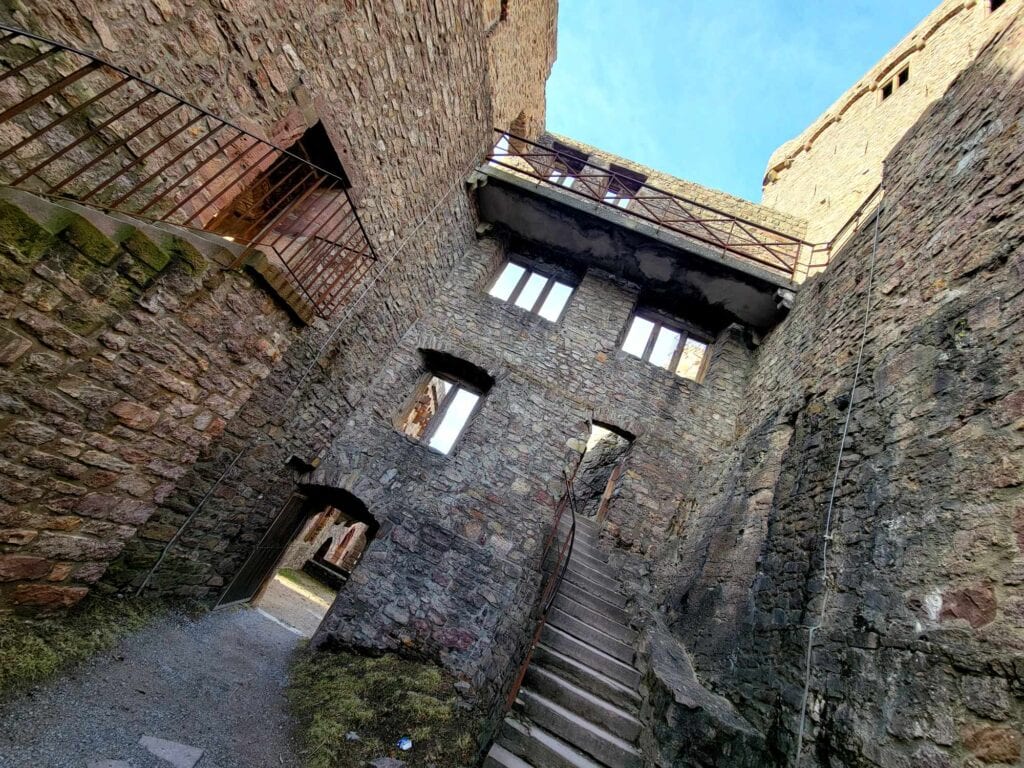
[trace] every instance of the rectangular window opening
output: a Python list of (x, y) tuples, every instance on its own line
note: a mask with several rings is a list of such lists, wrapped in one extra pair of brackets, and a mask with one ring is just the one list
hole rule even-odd
[(509, 261), (502, 269), (488, 291), (488, 295), (540, 316), (548, 321), (555, 322), (559, 319), (574, 290), (572, 286)]
[(660, 320), (634, 315), (621, 347), (625, 352), (666, 370), (672, 371), (678, 376), (696, 381), (702, 379), (707, 347), (707, 343), (690, 336), (683, 330), (666, 325)]
[(902, 87), (904, 85), (909, 81), (909, 67), (905, 67), (897, 76), (898, 85)]
[(464, 430), (480, 399), (481, 395), (455, 382), (433, 374), (422, 389), (400, 426), (402, 432), (413, 439), (424, 442), (431, 448), (447, 455)]
[(892, 95), (893, 91), (893, 85), (892, 81), (891, 81), (882, 86), (881, 96), (882, 100), (886, 100)]
[(990, 0), (990, 11), (993, 12), (997, 10), (1005, 4), (1005, 0)]

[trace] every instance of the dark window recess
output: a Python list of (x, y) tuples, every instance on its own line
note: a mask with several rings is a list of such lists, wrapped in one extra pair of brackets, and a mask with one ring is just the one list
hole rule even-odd
[(489, 295), (538, 315), (554, 323), (559, 319), (573, 291), (572, 287), (555, 279), (530, 270), (519, 264), (508, 261), (500, 272), (488, 291)]
[(637, 196), (647, 177), (629, 169), (611, 163), (610, 168), (608, 184), (603, 197), (604, 201), (622, 208), (626, 208), (631, 200)]
[(668, 325), (656, 317), (639, 315), (634, 316), (628, 331), (622, 343), (622, 348), (625, 352), (664, 369), (673, 371), (676, 375), (696, 381), (703, 377), (708, 342), (690, 336), (685, 330)]
[(508, 10), (509, 0), (501, 0), (500, 7), (500, 13), (499, 20), (503, 21), (507, 20), (508, 16)]
[(891, 81), (882, 86), (882, 100), (888, 99), (892, 95), (893, 91), (893, 84)]
[(901, 86), (905, 85), (909, 79), (909, 67), (905, 67), (897, 76), (898, 85)]
[(999, 9), (999, 8), (1005, 4), (1005, 0), (990, 0), (990, 11), (995, 11)]
[(589, 156), (581, 151), (556, 141), (553, 146), (554, 154), (548, 178), (551, 182), (567, 187), (571, 187), (574, 181), (583, 171)]
[(493, 379), (481, 369), (444, 353), (425, 350), (422, 353), (429, 372), (419, 387), (411, 405), (406, 409), (397, 426), (401, 432), (443, 454), (449, 454), (479, 406), (483, 397), (493, 384)]

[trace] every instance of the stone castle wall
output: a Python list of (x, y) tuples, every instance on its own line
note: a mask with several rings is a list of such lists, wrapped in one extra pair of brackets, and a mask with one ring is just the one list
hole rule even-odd
[[(817, 244), (831, 239), (881, 181), (883, 160), (906, 132), (972, 60), (991, 35), (1003, 26), (1020, 0), (1009, 0), (999, 9), (991, 12), (989, 0), (946, 0), (800, 135), (777, 149), (768, 162), (761, 204), (808, 221), (806, 239)], [(880, 89), (909, 64), (909, 81), (883, 102)]]
[[(581, 459), (592, 418), (636, 434), (619, 493), (630, 500), (636, 514), (613, 522), (619, 540), (644, 550), (678, 511), (684, 491), (681, 483), (705, 457), (714, 456), (730, 435), (751, 353), (739, 334), (730, 328), (719, 333), (704, 382), (697, 385), (618, 350), (620, 335), (633, 310), (638, 289), (595, 269), (584, 274), (558, 323), (552, 323), (488, 296), (486, 290), (505, 257), (506, 246), (487, 238), (468, 251), (430, 311), (411, 328), (337, 438), (328, 460), (310, 479), (347, 489), (364, 501), (383, 527), (327, 618), (316, 641), (368, 648), (402, 648), (439, 657), (495, 700), (505, 693), (532, 627), (528, 617), (536, 596), (540, 551), (563, 488), (562, 474)], [(489, 371), (496, 381), (463, 437), (449, 456), (438, 454), (402, 435), (392, 423), (425, 374), (420, 349), (444, 351)]]
[[(93, 6), (61, 2), (39, 5), (7, 4), (3, 15), (24, 28), (85, 47), (275, 141), (287, 143), (309, 125), (322, 120), (356, 186), (357, 206), (381, 258), (365, 294), (355, 293), (355, 306), (305, 329), (292, 326), (280, 308), (274, 318), (291, 345), (281, 344), (269, 375), (259, 387), (243, 375), (252, 358), (232, 358), (223, 378), (246, 393), (245, 403), (235, 403), (219, 438), (175, 459), (174, 474), (131, 523), (139, 528), (107, 579), (115, 588), (138, 587), (162, 555), (161, 566), (148, 585), (161, 592), (214, 598), (240, 566), (294, 487), (295, 472), (284, 465), (289, 454), (314, 458), (358, 401), (378, 363), (430, 300), (471, 238), (475, 221), (461, 181), (490, 143), (493, 120), (523, 113), (536, 122), (543, 118), (542, 89), (525, 79), (545, 76), (553, 59), (552, 2), (530, 7), (513, 4), (507, 19), (486, 28), (480, 3), (451, 0), (422, 9), (306, 3), (288, 5), (204, 3), (187, 7), (144, 2)], [(269, 292), (218, 305), (209, 321), (244, 338), (250, 332), (244, 322), (271, 300)], [(94, 581), (131, 532), (97, 533), (110, 541), (88, 575)], [(98, 350), (75, 346), (73, 365), (88, 367)], [(160, 346), (160, 311), (147, 344)], [(5, 545), (5, 554), (18, 555), (22, 546), (16, 540)], [(27, 301), (20, 286), (12, 286), (11, 301)], [(205, 405), (205, 392), (195, 393), (196, 407)], [(515, 39), (527, 40), (508, 59)], [(12, 451), (25, 452), (11, 433)], [(45, 581), (40, 565), (30, 578)], [(163, 373), (172, 363), (167, 359), (156, 366)], [(9, 427), (18, 415), (11, 411), (4, 423)], [(87, 582), (71, 580), (76, 591)]]
[[(769, 335), (755, 357), (732, 458), (705, 487), (705, 495), (679, 536), (662, 547), (654, 569), (657, 597), (639, 599), (651, 612), (661, 609), (707, 687), (726, 695), (761, 734), (763, 752), (781, 766), (793, 757), (803, 687), (807, 627), (816, 625), (826, 593), (824, 620), (815, 637), (803, 766), (930, 766), (1020, 765), (1024, 751), (1024, 616), (1021, 597), (1024, 555), (1021, 489), (1024, 485), (1024, 346), (1024, 171), (1020, 128), (1024, 110), (1024, 17), (1016, 20), (951, 87), (889, 155), (864, 358), (836, 488), (827, 580), (821, 576), (824, 523), (860, 340), (872, 253), (873, 229), (862, 229), (824, 274), (804, 286), (788, 319)], [(721, 765), (749, 765), (735, 754)], [(681, 743), (676, 759), (695, 759)]]

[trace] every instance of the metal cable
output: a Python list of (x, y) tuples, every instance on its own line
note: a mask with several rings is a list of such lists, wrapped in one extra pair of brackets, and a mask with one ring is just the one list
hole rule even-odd
[[(480, 163), (474, 161), (439, 198), (433, 207), (416, 224), (394, 250), (376, 273), (367, 283), (364, 289), (351, 303), (343, 316), (334, 326), (294, 384), (289, 392), (285, 402), (287, 404), (307, 379), (311, 371), (365, 297), (419, 230), (464, 182), (469, 175)], [(136, 591), (134, 596), (139, 598), (173, 546), (202, 509), (211, 496), (243, 456), (263, 440), (264, 435), (260, 433), (248, 441), (216, 479), (161, 551), (159, 556)], [(285, 432), (294, 424), (297, 414), (285, 426)]]
[(832, 536), (832, 520), (841, 464), (854, 406), (856, 391), (862, 367), (870, 314), (878, 244), (880, 221), (885, 204), (883, 183), (880, 194), (881, 201), (875, 215), (873, 238), (864, 311), (857, 361), (850, 390), (845, 419), (835, 465), (824, 527), (822, 549), (822, 601), (817, 623), (809, 627), (806, 651), (804, 682), (794, 768), (800, 767), (812, 668), (812, 656), (815, 632), (823, 627), (828, 602), (829, 546)]

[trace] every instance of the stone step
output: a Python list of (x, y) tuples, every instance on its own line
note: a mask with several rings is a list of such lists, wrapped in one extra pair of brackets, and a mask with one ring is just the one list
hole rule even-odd
[(522, 688), (515, 705), (535, 723), (543, 723), (545, 729), (568, 744), (610, 768), (642, 768), (642, 756), (633, 745), (571, 711), (531, 690)]
[(553, 608), (548, 616), (547, 624), (565, 632), (615, 658), (627, 664), (632, 664), (635, 656), (635, 651), (632, 645), (628, 645), (557, 608)]
[(541, 640), (546, 646), (574, 660), (631, 688), (638, 688), (641, 674), (633, 667), (595, 647), (547, 623), (542, 631)]
[(560, 592), (554, 602), (554, 606), (568, 614), (598, 629), (628, 645), (636, 647), (637, 633), (628, 626), (628, 617), (625, 611), (608, 606), (607, 612), (593, 609), (576, 601)]
[(489, 751), (482, 768), (534, 768), (531, 764), (509, 751), (499, 744), (495, 742)]
[(639, 735), (642, 726), (639, 720), (631, 714), (609, 702), (578, 686), (561, 676), (533, 664), (528, 670), (525, 680), (525, 686), (530, 692), (534, 692), (579, 716), (605, 729), (610, 733), (631, 743), (635, 742)]
[(627, 602), (627, 597), (617, 589), (610, 589), (589, 579), (578, 571), (568, 568), (562, 583), (569, 582), (577, 586), (581, 590), (602, 600), (624, 609)]
[(499, 739), (501, 745), (516, 756), (529, 761), (530, 764), (544, 768), (605, 768), (583, 753), (534, 723), (522, 721), (513, 717), (506, 717), (504, 721)]
[(595, 585), (591, 585), (579, 577), (573, 578), (567, 573), (560, 586), (558, 594), (563, 594), (578, 602), (606, 615), (614, 615), (606, 610), (610, 608), (625, 612), (626, 597), (618, 592), (608, 592)]
[(531, 664), (543, 669), (552, 671), (580, 687), (634, 715), (638, 712), (641, 701), (640, 695), (636, 689), (626, 685), (542, 643), (535, 648)]
[(613, 575), (610, 568), (601, 569), (593, 568), (575, 559), (570, 559), (568, 566), (568, 571), (576, 573), (609, 590), (618, 591), (620, 587), (620, 582), (618, 578)]
[[(577, 560), (593, 568), (599, 569), (608, 568), (607, 554), (600, 551), (592, 547), (588, 547), (578, 542), (574, 544), (572, 555), (572, 560)], [(603, 559), (599, 556), (603, 554)]]

